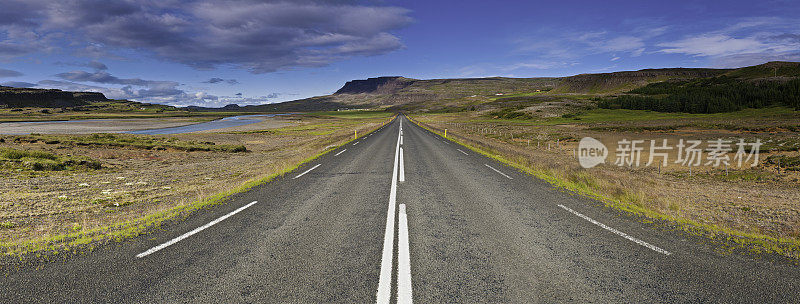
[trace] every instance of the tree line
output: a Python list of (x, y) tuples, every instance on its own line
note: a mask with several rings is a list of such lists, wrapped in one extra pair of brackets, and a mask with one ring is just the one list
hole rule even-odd
[(617, 109), (651, 110), (661, 112), (710, 113), (730, 112), (748, 108), (762, 108), (774, 105), (782, 105), (800, 110), (800, 78), (787, 81), (748, 81), (725, 76), (711, 78), (683, 81), (671, 81), (655, 83), (629, 91), (628, 94), (610, 98), (597, 98), (598, 106), (602, 108)]

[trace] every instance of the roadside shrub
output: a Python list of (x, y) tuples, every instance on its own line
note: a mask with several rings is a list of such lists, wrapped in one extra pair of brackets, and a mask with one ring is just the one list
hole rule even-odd
[(81, 168), (96, 170), (103, 167), (100, 162), (84, 157), (63, 157), (44, 151), (36, 151), (20, 150), (8, 148), (0, 149), (0, 168), (7, 169), (27, 169), (35, 171), (58, 171)]
[(766, 162), (771, 164), (778, 165), (783, 168), (790, 170), (800, 169), (800, 156), (773, 155), (766, 158)]
[(28, 168), (35, 171), (60, 171), (65, 169), (64, 163), (58, 162), (53, 160), (47, 159), (25, 158), (23, 161), (23, 165)]
[(51, 153), (43, 151), (30, 151), (11, 149), (7, 148), (0, 150), (0, 158), (13, 159), (31, 158), (38, 159), (45, 159), (54, 160), (58, 158), (57, 156)]

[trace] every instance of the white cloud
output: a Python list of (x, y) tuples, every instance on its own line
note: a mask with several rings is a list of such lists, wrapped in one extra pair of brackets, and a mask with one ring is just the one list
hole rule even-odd
[(692, 37), (677, 41), (657, 44), (663, 48), (658, 52), (676, 54), (674, 53), (698, 56), (722, 56), (746, 53), (757, 53), (770, 51), (772, 47), (757, 40), (752, 38), (735, 38), (724, 35), (719, 34), (715, 35), (703, 35)]

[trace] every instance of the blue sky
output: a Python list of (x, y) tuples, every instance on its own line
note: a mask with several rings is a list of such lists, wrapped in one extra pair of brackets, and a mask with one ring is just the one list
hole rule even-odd
[(222, 106), (229, 103), (246, 104), (270, 103), (333, 93), (347, 80), (389, 75), (426, 79), (441, 78), (502, 76), (515, 77), (562, 76), (578, 74), (667, 67), (737, 67), (777, 60), (800, 61), (800, 2), (784, 0), (762, 1), (414, 1), (259, 1), (255, 0), (221, 1), (202, 0), (124, 1), (86, 0), (53, 1), (31, 0), (0, 0), (0, 84), (104, 92), (108, 97), (177, 105)]

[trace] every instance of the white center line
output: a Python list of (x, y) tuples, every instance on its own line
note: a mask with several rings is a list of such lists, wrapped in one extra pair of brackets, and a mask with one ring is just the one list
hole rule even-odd
[(573, 210), (563, 205), (558, 204), (558, 206), (598, 226), (620, 236), (640, 245), (660, 253), (667, 255), (671, 255), (672, 253), (643, 241), (636, 238), (630, 236), (624, 233), (599, 222)]
[(204, 225), (186, 233), (160, 245), (151, 248), (146, 251), (136, 255), (137, 258), (141, 258), (156, 252), (167, 247), (176, 243), (212, 226), (228, 218), (257, 203), (257, 200), (250, 203), (235, 210)]
[(343, 149), (343, 150), (335, 154), (334, 156), (337, 156), (341, 154), (347, 150), (345, 149)]
[(398, 176), (399, 146), (400, 135), (398, 134), (394, 160), (392, 179), (392, 183), (390, 191), (384, 239), (379, 280), (379, 284), (376, 296), (376, 303), (386, 304), (390, 303), (391, 295), (391, 279), (393, 264), (394, 235), (396, 204), (397, 182)]
[(401, 136), (400, 139), (400, 144), (403, 145), (403, 136)]
[(313, 167), (294, 177), (293, 179), (296, 179), (304, 175), (320, 166), (322, 164), (318, 164)]
[(513, 179), (513, 178), (494, 168), (488, 164), (486, 164), (484, 165), (491, 169), (500, 174), (509, 179)]
[(405, 204), (400, 204), (399, 207), (398, 230), (398, 256), (397, 297), (397, 303), (413, 303), (412, 292), (409, 245), (409, 239), (407, 217)]
[(405, 180), (404, 160), (404, 149), (401, 147), (399, 151), (400, 151), (399, 158), (399, 182), (404, 182)]
[(457, 150), (465, 155), (469, 155), (468, 154), (460, 149), (457, 149)]

